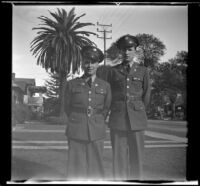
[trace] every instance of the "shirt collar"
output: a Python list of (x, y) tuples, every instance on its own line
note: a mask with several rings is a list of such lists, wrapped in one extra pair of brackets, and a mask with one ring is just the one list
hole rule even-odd
[[(81, 77), (84, 81), (85, 82), (87, 83), (88, 79), (89, 81), (89, 77), (87, 77), (84, 73), (82, 77)], [(97, 76), (95, 77), (93, 82), (96, 82)]]

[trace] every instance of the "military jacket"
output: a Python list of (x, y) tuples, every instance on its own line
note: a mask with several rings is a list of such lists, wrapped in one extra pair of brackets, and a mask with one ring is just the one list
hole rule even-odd
[(111, 87), (112, 92), (112, 96), (111, 111), (109, 122), (109, 126), (111, 129), (126, 130), (143, 130), (147, 128), (147, 118), (145, 109), (148, 104), (150, 96), (150, 83), (148, 70), (145, 66), (134, 65), (132, 66), (129, 73), (125, 70), (124, 65), (120, 64), (112, 67), (100, 67), (97, 73), (98, 77), (99, 77), (109, 82)]
[(66, 132), (67, 137), (69, 138), (83, 140), (89, 140), (91, 141), (104, 138), (106, 135), (106, 130), (105, 119), (109, 110), (111, 102), (111, 89), (109, 84), (105, 81), (95, 77), (94, 83), (93, 81), (91, 88), (87, 83), (84, 78), (77, 78), (66, 83), (65, 90), (65, 111), (68, 117), (67, 127)]

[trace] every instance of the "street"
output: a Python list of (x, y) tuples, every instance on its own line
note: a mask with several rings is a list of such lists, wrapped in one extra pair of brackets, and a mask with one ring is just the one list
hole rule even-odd
[[(43, 123), (33, 122), (28, 122), (24, 124), (20, 124), (13, 128), (12, 137), (12, 180), (65, 180), (66, 171), (67, 153), (68, 146), (65, 134), (65, 126), (59, 125), (48, 125)], [(187, 138), (186, 139), (187, 131), (187, 123), (178, 121), (169, 121), (149, 120), (148, 130), (145, 133), (145, 145), (144, 174), (144, 180), (161, 180), (184, 181), (186, 176), (186, 160)], [(112, 179), (112, 150), (109, 138), (109, 130), (107, 130), (107, 136), (104, 143), (104, 164), (107, 180)]]

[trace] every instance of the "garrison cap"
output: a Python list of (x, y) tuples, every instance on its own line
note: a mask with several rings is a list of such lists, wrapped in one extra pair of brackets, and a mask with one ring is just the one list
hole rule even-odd
[(119, 49), (123, 49), (133, 47), (133, 46), (136, 47), (140, 44), (139, 43), (138, 39), (134, 36), (128, 34), (126, 35), (125, 35), (118, 39), (116, 43), (117, 44), (117, 48)]
[(103, 61), (104, 57), (104, 55), (101, 50), (96, 47), (92, 46), (84, 46), (82, 49), (81, 54), (82, 52), (82, 57), (88, 59), (92, 60), (90, 61), (94, 63), (96, 62), (101, 63), (99, 62)]

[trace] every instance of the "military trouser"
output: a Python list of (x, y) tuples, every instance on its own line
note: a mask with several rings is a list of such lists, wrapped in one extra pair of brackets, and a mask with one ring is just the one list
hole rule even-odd
[(74, 180), (97, 179), (102, 179), (104, 178), (103, 159), (103, 140), (91, 141), (76, 140), (72, 139), (68, 139), (68, 144), (69, 148), (68, 151), (67, 172), (67, 179)]
[(142, 178), (142, 166), (144, 150), (144, 131), (129, 131), (111, 130), (110, 133), (111, 137), (111, 141), (113, 153), (113, 173), (114, 179), (119, 180), (141, 180)]

